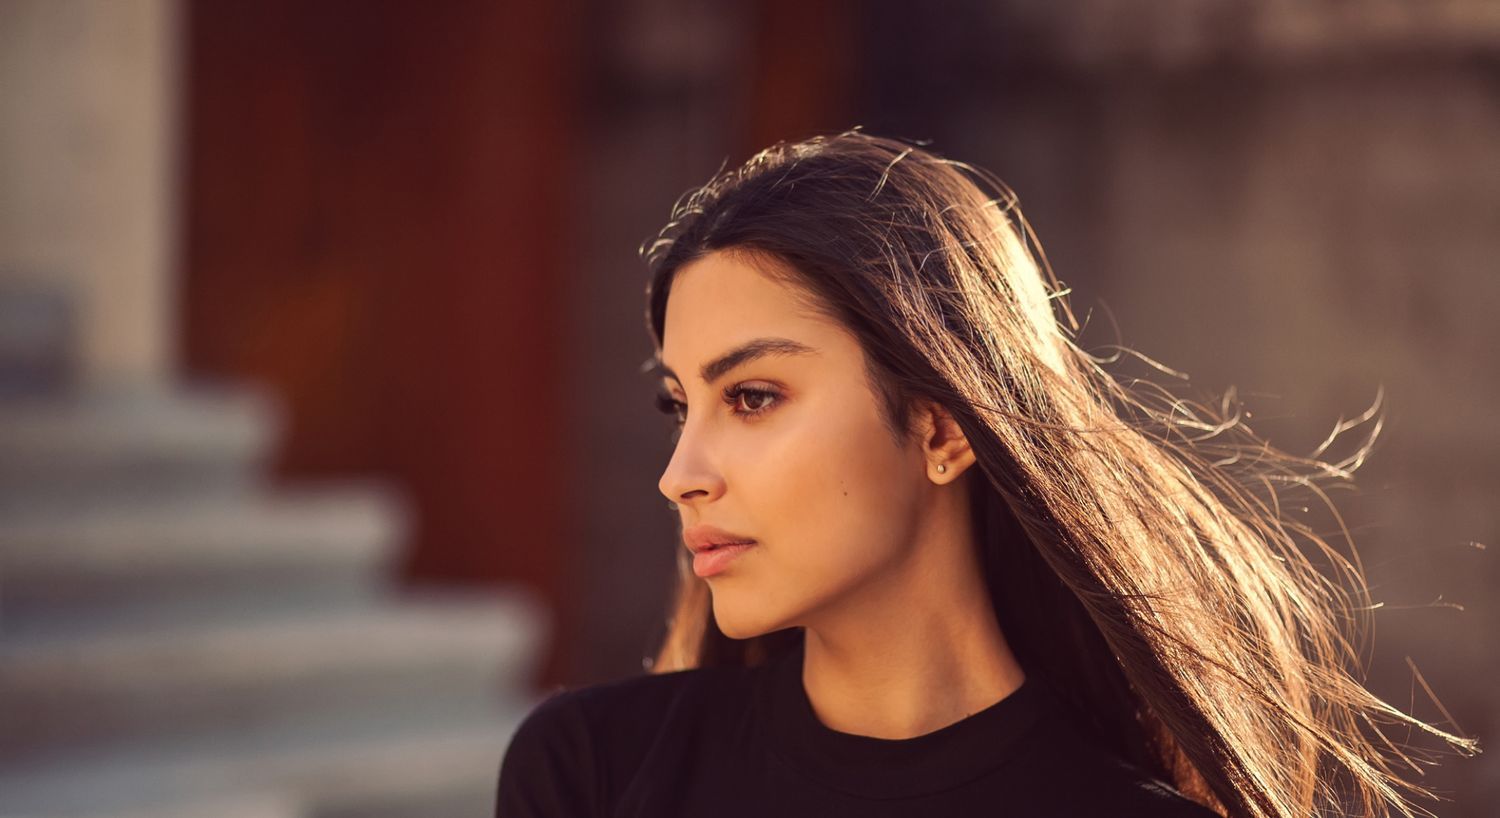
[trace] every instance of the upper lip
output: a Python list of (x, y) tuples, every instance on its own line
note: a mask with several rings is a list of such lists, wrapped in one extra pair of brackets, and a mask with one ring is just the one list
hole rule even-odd
[(705, 524), (701, 524), (690, 527), (684, 531), (684, 543), (694, 553), (723, 545), (750, 543), (756, 542), (751, 538), (742, 536)]

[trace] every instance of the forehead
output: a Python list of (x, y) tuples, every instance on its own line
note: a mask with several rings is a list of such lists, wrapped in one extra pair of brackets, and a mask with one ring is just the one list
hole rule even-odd
[(740, 342), (763, 336), (779, 336), (797, 340), (818, 348), (828, 347), (841, 332), (839, 326), (810, 310), (804, 295), (765, 273), (742, 256), (716, 251), (683, 266), (675, 275), (666, 309), (662, 361), (680, 373)]

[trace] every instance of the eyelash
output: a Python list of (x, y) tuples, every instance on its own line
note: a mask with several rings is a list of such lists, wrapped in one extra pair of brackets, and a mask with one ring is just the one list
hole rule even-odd
[[(737, 384), (723, 390), (723, 399), (725, 404), (731, 407), (733, 414), (745, 418), (757, 416), (769, 411), (772, 406), (779, 402), (780, 394), (772, 390), (744, 386)], [(686, 420), (682, 416), (686, 409), (686, 404), (673, 398), (668, 393), (657, 393), (656, 402), (657, 409), (665, 414), (675, 416), (673, 426), (680, 428)], [(738, 410), (737, 406), (741, 397), (756, 399), (765, 399), (765, 403), (759, 408), (745, 411)]]

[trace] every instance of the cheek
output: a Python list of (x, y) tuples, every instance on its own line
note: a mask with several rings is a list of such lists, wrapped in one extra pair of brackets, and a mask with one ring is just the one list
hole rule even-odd
[(909, 452), (897, 448), (872, 408), (831, 404), (798, 414), (796, 422), (781, 429), (756, 455), (755, 516), (773, 547), (770, 555), (778, 573), (807, 593), (856, 580), (894, 559), (914, 538), (918, 492), (911, 475), (920, 475)]

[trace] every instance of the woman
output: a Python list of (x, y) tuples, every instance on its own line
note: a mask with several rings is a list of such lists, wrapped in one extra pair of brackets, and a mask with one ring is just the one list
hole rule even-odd
[[(658, 484), (683, 523), (680, 587), (665, 640), (647, 676), (557, 693), (535, 709), (515, 732), (500, 774), (498, 816), (840, 815), (1279, 816), (1404, 814), (1424, 792), (1395, 772), (1408, 758), (1387, 741), (1380, 725), (1418, 728), (1466, 752), (1476, 745), (1392, 709), (1355, 681), (1364, 592), (1357, 568), (1297, 521), (1281, 518), (1278, 490), (1349, 476), (1349, 467), (1274, 451), (1240, 422), (1186, 402), (1126, 390), (1070, 339), (1078, 327), (1010, 192), (995, 177), (916, 147), (854, 131), (770, 148), (690, 194), (643, 253), (652, 266), (648, 315), (664, 391), (658, 402), (677, 422), (676, 449)], [(1325, 580), (1296, 538), (1338, 573)]]

